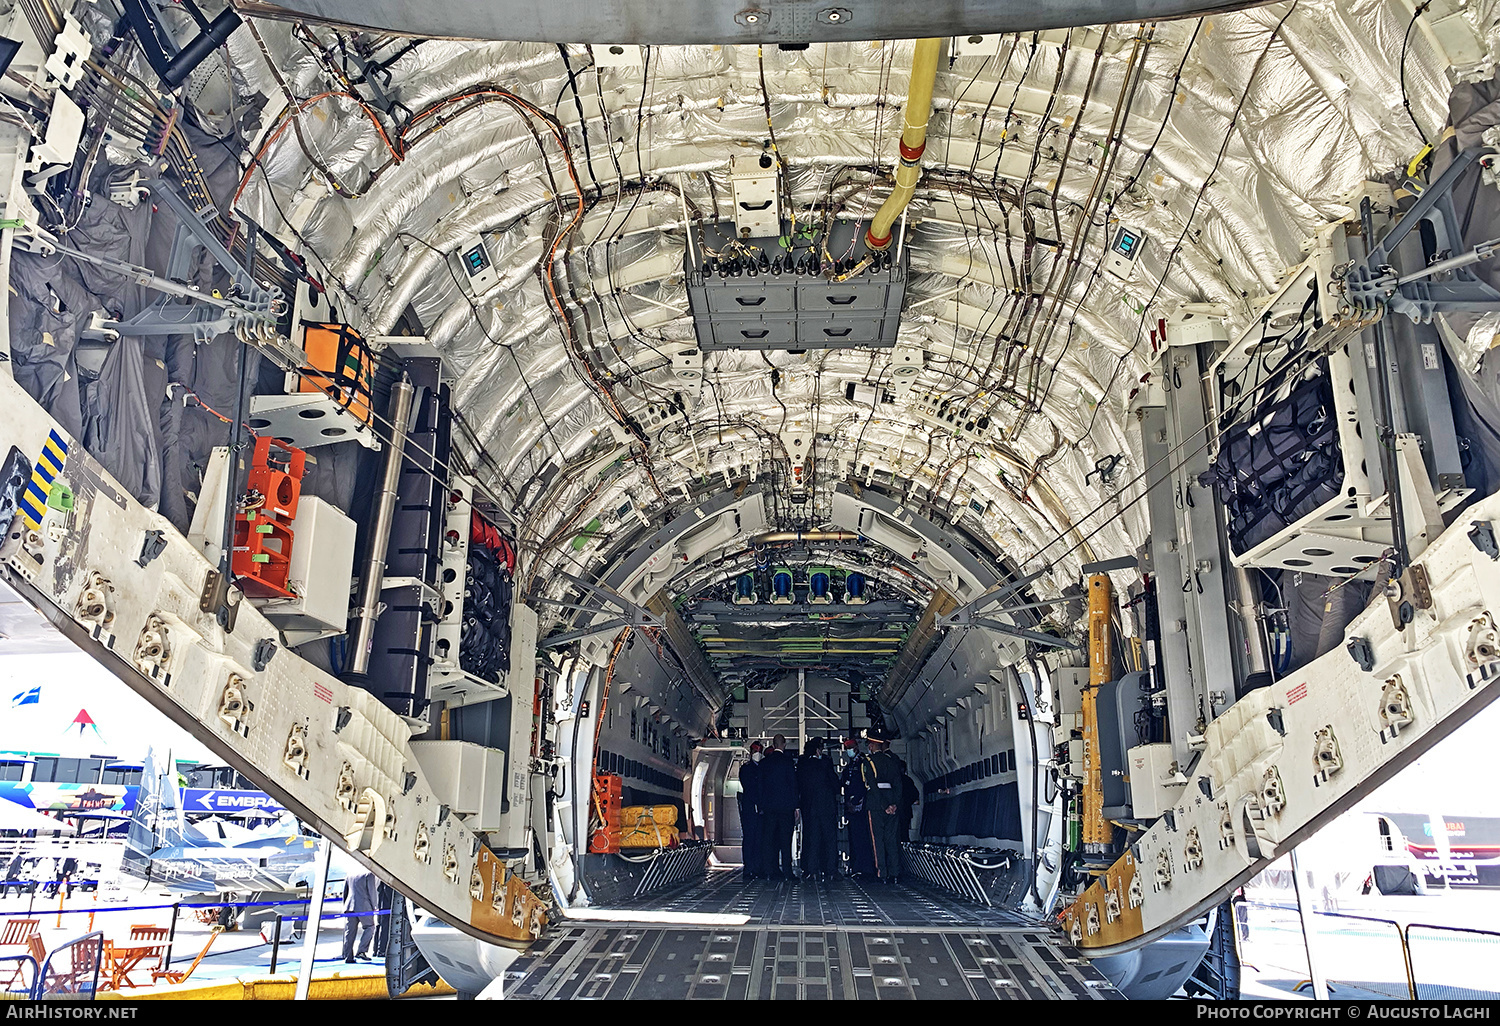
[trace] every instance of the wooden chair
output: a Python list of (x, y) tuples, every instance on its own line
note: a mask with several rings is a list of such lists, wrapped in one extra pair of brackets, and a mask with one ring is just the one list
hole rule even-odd
[[(91, 935), (61, 946), (50, 954), (55, 955), (66, 948), (70, 953), (60, 965), (48, 965), (44, 978), (38, 984), (43, 998), (49, 995), (79, 995), (91, 993), (96, 989), (107, 989), (107, 982), (104, 977), (106, 963), (104, 957), (108, 950), (108, 944), (97, 935)], [(41, 951), (40, 938), (38, 934), (35, 950)], [(47, 960), (39, 955), (38, 961), (41, 965)]]
[(149, 924), (136, 924), (131, 926), (129, 938), (132, 943), (153, 942), (159, 943), (160, 947), (155, 963), (150, 968), (153, 973), (164, 967), (169, 948), (170, 928)]
[(11, 946), (21, 947), (26, 945), (29, 937), (39, 932), (39, 919), (11, 919), (6, 922), (3, 933), (0, 933), (0, 947)]
[(216, 924), (212, 928), (207, 941), (194, 960), (185, 971), (179, 970), (153, 970), (152, 975), (153, 985), (163, 980), (174, 985), (184, 982), (191, 976), (208, 952), (217, 936), (225, 930), (225, 926)]
[[(32, 973), (33, 977), (32, 984), (35, 985), (35, 978), (46, 961), (47, 952), (40, 932), (32, 932), (21, 945), (26, 948), (25, 954), (29, 954), (35, 963)], [(3, 986), (7, 991), (16, 984), (25, 980), (25, 965), (21, 962), (16, 962), (12, 973)]]
[(169, 929), (149, 924), (132, 925), (128, 942), (117, 944), (106, 940), (103, 952), (103, 977), (100, 988), (117, 990), (139, 986), (129, 975), (134, 972), (148, 970), (155, 974), (163, 965), (168, 947)]

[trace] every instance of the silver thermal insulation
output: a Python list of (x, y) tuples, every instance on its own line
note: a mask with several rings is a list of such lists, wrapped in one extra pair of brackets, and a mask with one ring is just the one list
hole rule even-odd
[[(409, 47), (380, 79), (383, 96), (418, 118), (404, 131), (334, 78), (319, 50), (337, 48), (331, 30), (256, 20), (228, 41), (236, 110), (260, 112), (245, 137), (237, 207), (309, 257), (367, 336), (388, 334), (408, 313), (452, 365), (455, 402), (493, 459), (482, 471), (520, 520), (524, 580), (597, 571), (607, 554), (605, 538), (569, 544), (596, 517), (603, 537), (643, 530), (643, 518), (716, 487), (784, 481), (788, 432), (811, 430), (812, 523), (826, 522), (838, 480), (877, 482), (939, 521), (963, 522), (1025, 568), (1054, 567), (1037, 589), (1055, 596), (1091, 557), (1137, 550), (1145, 538), (1141, 444), (1133, 410), (1156, 383), (1156, 323), (1185, 302), (1218, 302), (1243, 329), (1316, 226), (1349, 214), (1342, 198), (1363, 181), (1402, 170), (1423, 146), (1402, 104), (1401, 57), (1413, 10), (1397, 0), (1303, 0), (1198, 19), (994, 37), (987, 53), (941, 59), (920, 185), (905, 235), (912, 273), (899, 344), (924, 353), (913, 389), (889, 403), (846, 398), (849, 383), (893, 389), (890, 350), (710, 353), (700, 377), (678, 375), (672, 359), (695, 345), (681, 272), (691, 226), (731, 216), (730, 157), (776, 148), (799, 219), (867, 221), (890, 189), (912, 57), (911, 42), (819, 43), (798, 51), (742, 46), (646, 47), (639, 63), (618, 64), (598, 46), (432, 40)], [(1453, 8), (1442, 36), (1428, 28), (1436, 8), (1410, 33), (1404, 78), (1412, 114), (1432, 139), (1443, 133), (1455, 85), (1492, 76), (1496, 41), (1490, 0)], [(925, 392), (987, 415), (995, 427), (983, 440), (953, 434), (916, 417), (911, 398)], [(451, 255), (476, 234), (484, 235), (502, 280), (480, 298), (467, 293)], [(1101, 271), (1101, 252), (1119, 223), (1148, 236), (1131, 281), (1122, 283)], [(636, 437), (619, 422), (679, 399), (688, 414)], [(1488, 321), (1454, 342), (1473, 368), (1497, 331)], [(411, 41), (389, 39), (373, 55), (394, 54)], [(1094, 471), (1109, 456), (1122, 457), (1109, 476)]]

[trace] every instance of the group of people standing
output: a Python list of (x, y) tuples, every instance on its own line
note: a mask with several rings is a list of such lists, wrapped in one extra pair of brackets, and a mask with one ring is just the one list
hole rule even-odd
[(799, 816), (802, 828), (800, 875), (803, 880), (829, 880), (840, 872), (838, 832), (841, 804), (847, 821), (850, 875), (866, 875), (892, 885), (898, 881), (901, 862), (900, 843), (908, 839), (912, 812), (920, 794), (900, 759), (890, 751), (890, 737), (869, 729), (861, 736), (867, 748), (839, 770), (824, 738), (809, 738), (800, 759), (785, 751), (785, 737), (776, 734), (767, 747), (757, 740), (750, 747), (750, 758), (739, 771), (744, 873), (748, 879), (792, 880), (797, 876), (792, 855), (792, 839)]

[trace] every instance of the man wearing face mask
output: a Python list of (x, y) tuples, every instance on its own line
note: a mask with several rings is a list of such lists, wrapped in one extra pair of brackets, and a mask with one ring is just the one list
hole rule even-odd
[(741, 765), (739, 772), (741, 791), (738, 797), (742, 832), (742, 857), (744, 878), (748, 880), (765, 877), (763, 849), (763, 821), (760, 805), (762, 797), (761, 763), (763, 746), (760, 741), (751, 743), (749, 760)]

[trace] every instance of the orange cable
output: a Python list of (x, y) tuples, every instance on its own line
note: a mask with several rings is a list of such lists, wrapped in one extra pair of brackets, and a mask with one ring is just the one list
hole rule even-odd
[(292, 123), (293, 118), (320, 101), (332, 97), (352, 99), (368, 117), (394, 160), (398, 163), (404, 161), (404, 155), (396, 150), (382, 125), (362, 99), (355, 95), (344, 91), (325, 91), (299, 103), (294, 110), (290, 105), (284, 107), (278, 118), (283, 119), (280, 124), (262, 144), (245, 170), (231, 203), (231, 208), (237, 204), (255, 168), (262, 160), (267, 150)]

